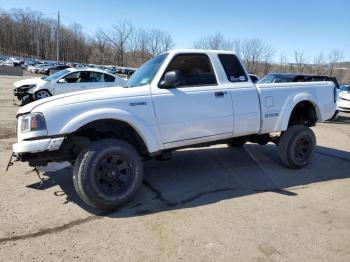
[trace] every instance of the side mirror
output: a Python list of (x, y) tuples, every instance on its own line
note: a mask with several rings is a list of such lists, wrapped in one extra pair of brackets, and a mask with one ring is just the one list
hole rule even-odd
[(58, 83), (67, 83), (67, 81), (63, 78), (61, 79), (60, 80), (59, 78)]
[(168, 88), (175, 87), (177, 82), (179, 81), (179, 70), (168, 71), (164, 76), (164, 80), (162, 80), (160, 84), (160, 88)]

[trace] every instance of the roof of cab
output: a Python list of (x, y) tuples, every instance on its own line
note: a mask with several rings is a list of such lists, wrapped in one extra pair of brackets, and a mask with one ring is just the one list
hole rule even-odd
[(69, 70), (71, 72), (86, 71), (90, 71), (102, 73), (107, 74), (114, 76), (114, 75), (104, 70), (96, 68), (67, 68), (67, 70)]
[(235, 53), (231, 51), (221, 50), (217, 50), (199, 49), (174, 49), (166, 52), (165, 53), (173, 54), (177, 54), (182, 53), (180, 54), (187, 53), (202, 53), (223, 54), (233, 54)]

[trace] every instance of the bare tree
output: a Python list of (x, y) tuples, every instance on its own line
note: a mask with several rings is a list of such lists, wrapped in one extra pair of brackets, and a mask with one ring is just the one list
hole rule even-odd
[(265, 73), (268, 71), (268, 67), (269, 63), (273, 57), (274, 53), (274, 51), (272, 47), (260, 39), (253, 38), (255, 39), (247, 39), (242, 41), (242, 53), (245, 64), (249, 71), (253, 73), (259, 73), (258, 70), (259, 67), (262, 63), (264, 66), (263, 72)]
[(232, 41), (232, 46), (233, 50), (236, 55), (237, 56), (241, 59), (243, 60), (243, 55), (242, 44), (242, 40), (238, 39), (236, 39)]
[(274, 69), (278, 72), (282, 72), (283, 73), (288, 72), (289, 67), (289, 63), (287, 57), (286, 58), (285, 54), (281, 53), (279, 59), (278, 65), (276, 65), (276, 69)]
[(294, 57), (297, 70), (297, 72), (302, 73), (304, 72), (306, 66), (307, 60), (307, 58), (305, 56), (304, 51), (295, 50), (294, 53)]
[(329, 76), (332, 76), (334, 69), (335, 65), (343, 58), (343, 53), (337, 49), (333, 49), (328, 55), (329, 71)]
[(231, 41), (224, 38), (223, 34), (219, 33), (215, 33), (217, 34), (207, 36), (202, 38), (197, 41), (194, 42), (194, 48), (200, 49), (227, 50), (232, 50), (233, 46), (233, 44)]
[(125, 53), (127, 52), (128, 41), (129, 41), (134, 30), (134, 28), (130, 21), (119, 21), (118, 23), (113, 25), (112, 27), (114, 31), (114, 40), (116, 44), (117, 54), (117, 63), (122, 66), (126, 65), (125, 57)]
[(275, 54), (275, 50), (269, 45), (265, 43), (264, 45), (263, 52), (263, 66), (262, 70), (264, 75), (268, 73), (269, 72), (271, 67), (272, 67), (271, 63), (273, 58)]
[[(2, 10), (0, 16), (0, 49), (3, 54), (16, 55), (27, 57), (33, 57), (47, 59), (54, 59), (56, 56), (55, 33), (56, 29), (56, 21), (53, 19), (45, 17), (39, 12), (29, 10), (17, 9), (13, 9), (10, 14)], [(82, 32), (81, 27), (77, 25), (67, 26), (62, 25), (60, 31), (61, 35), (60, 42), (60, 55), (64, 60), (68, 61), (87, 62), (91, 46), (86, 37)]]
[(323, 53), (323, 51), (321, 51), (314, 59), (314, 68), (313, 72), (318, 75), (322, 74), (323, 69), (325, 65), (325, 57)]
[(172, 39), (171, 35), (163, 31), (156, 29), (151, 29), (149, 32), (149, 51), (151, 54), (153, 56), (168, 50), (174, 46), (174, 43)]

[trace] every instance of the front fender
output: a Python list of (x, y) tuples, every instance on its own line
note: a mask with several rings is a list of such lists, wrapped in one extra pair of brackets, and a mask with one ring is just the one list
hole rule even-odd
[(139, 117), (128, 112), (123, 110), (110, 108), (106, 108), (102, 109), (97, 109), (88, 111), (78, 115), (66, 123), (60, 131), (61, 134), (66, 134), (73, 133), (81, 127), (91, 122), (99, 120), (107, 119), (111, 119), (124, 122), (128, 124), (134, 128), (137, 133), (138, 133), (145, 143), (149, 152), (152, 153), (163, 149), (163, 145), (159, 138), (160, 138), (157, 127), (153, 128), (150, 126), (143, 120)]
[(311, 94), (304, 92), (305, 93), (300, 93), (296, 95), (294, 94), (287, 98), (280, 112), (280, 114), (278, 120), (276, 124), (275, 130), (282, 131), (286, 130), (288, 127), (289, 120), (293, 109), (299, 102), (306, 101), (311, 102), (314, 107), (317, 115), (317, 119), (322, 119), (320, 110), (314, 98)]
[(53, 93), (52, 90), (50, 87), (50, 85), (46, 84), (43, 85), (39, 85), (32, 88), (28, 90), (28, 93), (33, 94), (37, 92), (37, 91), (44, 90), (48, 90), (52, 96)]

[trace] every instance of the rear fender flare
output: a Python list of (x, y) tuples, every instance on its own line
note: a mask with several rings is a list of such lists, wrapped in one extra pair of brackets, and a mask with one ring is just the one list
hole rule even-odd
[(285, 103), (280, 112), (281, 112), (277, 121), (275, 130), (283, 131), (287, 129), (290, 117), (293, 110), (297, 104), (303, 101), (305, 101), (309, 102), (314, 106), (318, 120), (322, 120), (322, 115), (317, 103), (311, 94), (307, 93), (299, 93), (301, 94), (293, 95), (294, 96), (288, 98)]

